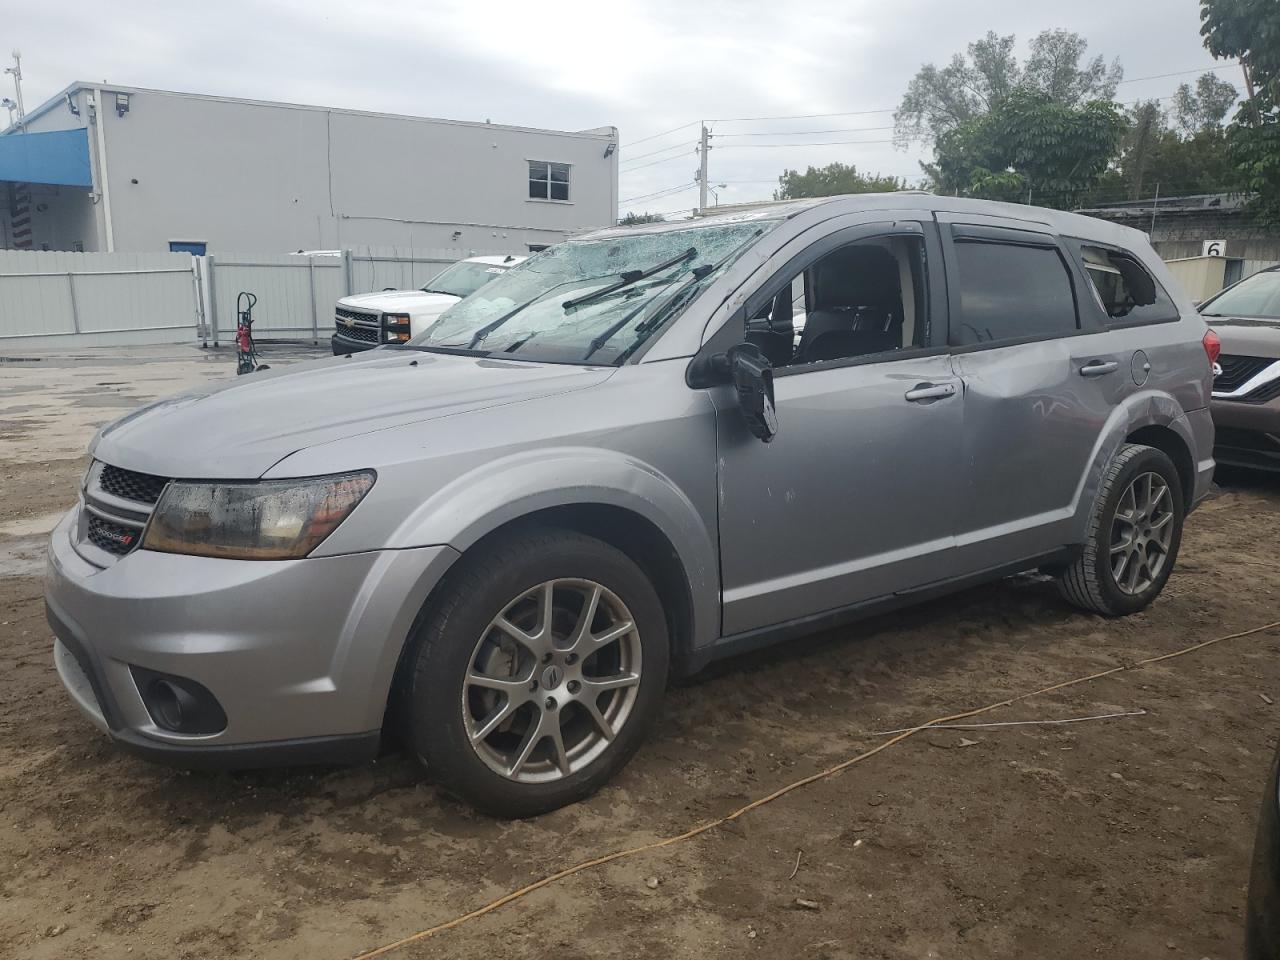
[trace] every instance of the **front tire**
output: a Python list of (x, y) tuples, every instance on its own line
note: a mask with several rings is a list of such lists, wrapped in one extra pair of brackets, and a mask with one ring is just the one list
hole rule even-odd
[(597, 539), (567, 530), (549, 529), (513, 534), (463, 558), (433, 597), (410, 652), (404, 708), (407, 741), (433, 777), (450, 792), (486, 812), (503, 817), (530, 817), (585, 798), (611, 779), (632, 756), (655, 721), (666, 686), (670, 652), (665, 618), (658, 594), (641, 569), (619, 550)]
[(1103, 478), (1081, 553), (1059, 577), (1058, 585), (1063, 597), (1078, 608), (1112, 617), (1128, 615), (1146, 609), (1162, 591), (1175, 564), (1181, 540), (1185, 509), (1181, 482), (1174, 464), (1164, 452), (1146, 445), (1127, 444), (1122, 447)]

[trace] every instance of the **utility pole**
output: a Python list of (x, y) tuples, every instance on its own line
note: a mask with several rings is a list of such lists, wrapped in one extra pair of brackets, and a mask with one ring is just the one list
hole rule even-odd
[(21, 70), (21, 53), (16, 48), (12, 53), (15, 66), (6, 68), (4, 72), (13, 76), (16, 90), (16, 105), (17, 123), (21, 126), (24, 120), (25, 114), (21, 82), (22, 77)]
[(699, 149), (700, 165), (698, 174), (699, 190), (699, 200), (698, 213), (706, 213), (708, 196), (708, 163), (709, 141), (711, 137), (704, 121), (701, 125), (701, 132)]

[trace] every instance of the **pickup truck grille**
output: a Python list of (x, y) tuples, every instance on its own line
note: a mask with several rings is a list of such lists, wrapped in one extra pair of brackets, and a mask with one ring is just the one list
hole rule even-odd
[(374, 344), (382, 343), (382, 326), (380, 313), (367, 313), (346, 308), (338, 307), (335, 312), (335, 332), (344, 339)]

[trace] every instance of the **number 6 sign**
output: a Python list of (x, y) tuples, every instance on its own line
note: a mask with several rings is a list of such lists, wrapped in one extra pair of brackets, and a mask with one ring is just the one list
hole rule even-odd
[(1202, 256), (1207, 257), (1225, 257), (1226, 240), (1209, 240), (1203, 242), (1203, 249)]

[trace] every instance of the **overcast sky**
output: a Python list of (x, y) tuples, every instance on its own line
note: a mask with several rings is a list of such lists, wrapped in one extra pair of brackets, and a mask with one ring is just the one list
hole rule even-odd
[[(940, 64), (990, 29), (1017, 35), (1020, 49), (1040, 30), (1062, 27), (1084, 34), (1092, 52), (1121, 59), (1128, 79), (1200, 69), (1214, 64), (1198, 36), (1198, 0), (923, 0), (549, 0), (539, 3), (488, 0), (306, 0), (183, 2), (39, 2), (7, 0), (9, 14), (0, 23), (0, 48), (22, 49), (25, 103), (31, 109), (74, 80), (101, 80), (126, 85), (572, 130), (617, 125), (623, 146), (620, 197), (625, 200), (692, 182), (698, 119), (715, 120), (710, 179), (724, 203), (767, 198), (781, 169), (841, 160), (871, 172), (916, 177), (918, 150), (904, 151), (889, 143), (893, 110), (914, 72), (927, 60)], [(1169, 96), (1188, 76), (1128, 82), (1119, 88), (1118, 100)], [(623, 210), (677, 211), (696, 204), (696, 188), (668, 196), (623, 204)], [(725, 119), (838, 113), (849, 115), (807, 119), (742, 121)], [(1239, 70), (1217, 71), (1239, 88)], [(859, 142), (806, 147), (794, 144), (851, 140)], [(665, 137), (650, 137), (681, 124), (691, 124)]]

